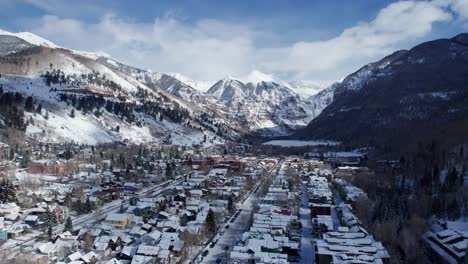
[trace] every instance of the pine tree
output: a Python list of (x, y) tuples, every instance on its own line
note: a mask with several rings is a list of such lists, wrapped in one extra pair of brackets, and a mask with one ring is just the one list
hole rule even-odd
[(57, 217), (54, 211), (52, 211), (50, 215), (50, 222), (51, 226), (56, 226), (58, 223)]
[(16, 193), (15, 187), (14, 186), (9, 180), (4, 178), (1, 182), (0, 185), (0, 203), (8, 203), (17, 202)]
[(69, 192), (65, 195), (64, 201), (65, 205), (69, 208), (73, 207), (72, 206), (72, 194), (73, 193)]
[(25, 111), (32, 112), (34, 111), (34, 107), (33, 98), (30, 96), (28, 96), (25, 103), (25, 108), (24, 106)]
[(232, 195), (231, 194), (228, 198), (228, 210), (231, 214), (232, 213), (235, 211), (234, 203)]
[(83, 206), (81, 200), (82, 199), (78, 199), (75, 206), (76, 207), (76, 211), (81, 214), (84, 213)]
[(170, 179), (171, 177), (172, 179), (172, 173), (173, 175), (172, 169), (172, 165), (168, 162), (166, 162), (166, 169), (165, 174), (166, 172), (166, 178)]
[(39, 104), (36, 109), (36, 113), (41, 114), (42, 112), (42, 104)]
[(209, 209), (205, 222), (205, 229), (209, 237), (213, 237), (215, 235), (217, 227), (214, 212), (210, 209)]
[(52, 223), (52, 219), (50, 218), (52, 218), (50, 210), (48, 206), (46, 206), (45, 217), (45, 221), (47, 225), (50, 225)]
[(70, 216), (68, 216), (65, 222), (64, 228), (64, 232), (68, 231), (71, 232), (73, 231), (73, 225), (72, 220)]
[(50, 240), (52, 240), (53, 234), (53, 230), (52, 226), (49, 225), (47, 228), (47, 233), (49, 241)]
[(86, 200), (85, 207), (85, 211), (86, 213), (90, 213), (92, 211), (92, 207), (89, 196), (88, 196)]
[(10, 148), (9, 158), (10, 160), (14, 160), (15, 156), (15, 152), (13, 148)]

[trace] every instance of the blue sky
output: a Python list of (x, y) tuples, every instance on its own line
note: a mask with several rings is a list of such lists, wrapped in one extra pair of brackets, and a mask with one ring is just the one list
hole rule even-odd
[(86, 0), (76, 1), (54, 0), (0, 0), (0, 28), (9, 31), (31, 31), (64, 47), (90, 51), (103, 51), (123, 62), (142, 68), (149, 68), (155, 71), (178, 72), (196, 79), (215, 80), (227, 75), (242, 76), (253, 70), (259, 70), (283, 79), (307, 79), (327, 82), (337, 80), (354, 71), (366, 63), (376, 60), (398, 49), (411, 47), (420, 42), (437, 38), (450, 37), (467, 30), (468, 0), (444, 0), (399, 2), (383, 0), (324, 1), (298, 0), (294, 1), (266, 0), (252, 1), (189, 0), (183, 1), (136, 1)]

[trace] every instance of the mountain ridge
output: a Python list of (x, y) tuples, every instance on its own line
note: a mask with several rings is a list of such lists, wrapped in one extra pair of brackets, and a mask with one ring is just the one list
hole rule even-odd
[[(361, 144), (374, 145), (378, 143), (388, 145), (413, 144), (418, 138), (429, 137), (443, 134), (444, 127), (454, 127), (454, 129), (465, 129), (462, 122), (468, 114), (468, 55), (468, 34), (464, 33), (449, 39), (440, 39), (422, 43), (410, 49), (396, 52), (375, 63), (368, 64), (345, 78), (343, 82), (338, 84), (335, 90), (333, 102), (315, 119), (310, 122), (307, 127), (295, 133), (291, 138), (302, 139), (331, 139)], [(446, 130), (446, 138), (450, 137), (450, 131)]]

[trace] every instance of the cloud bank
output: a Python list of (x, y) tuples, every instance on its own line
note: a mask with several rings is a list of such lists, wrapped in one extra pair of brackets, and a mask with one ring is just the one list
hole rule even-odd
[[(196, 79), (215, 80), (227, 75), (242, 76), (255, 69), (290, 79), (338, 79), (370, 61), (378, 59), (397, 49), (410, 45), (431, 33), (436, 23), (465, 23), (468, 18), (468, 0), (435, 0), (433, 1), (405, 1), (392, 3), (384, 8), (370, 21), (364, 21), (345, 29), (337, 36), (326, 40), (316, 41), (299, 41), (279, 47), (262, 43), (262, 37), (268, 35), (270, 40), (272, 33), (257, 28), (252, 24), (239, 24), (229, 23), (218, 20), (205, 19), (192, 23), (188, 23), (169, 12), (167, 16), (155, 18), (152, 23), (140, 23), (134, 20), (120, 18), (110, 13), (103, 15), (97, 23), (87, 23), (71, 18), (65, 18), (54, 15), (47, 15), (34, 22), (31, 31), (51, 40), (64, 47), (92, 51), (101, 50), (128, 64), (157, 71), (178, 72)], [(51, 1), (29, 0), (31, 3), (42, 4), (46, 10), (52, 9)]]

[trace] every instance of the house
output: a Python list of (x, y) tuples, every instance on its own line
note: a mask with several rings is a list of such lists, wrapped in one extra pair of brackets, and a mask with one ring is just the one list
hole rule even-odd
[(350, 231), (347, 227), (341, 227), (336, 231), (328, 232), (323, 235), (323, 239), (316, 240), (315, 251), (315, 255), (316, 263), (320, 264), (327, 263), (381, 263), (390, 257), (388, 253), (381, 242), (375, 241), (372, 236), (363, 231), (355, 232)]
[(105, 236), (100, 236), (95, 238), (94, 243), (94, 245), (97, 250), (105, 252), (104, 254), (108, 253), (109, 251), (110, 250), (115, 251), (120, 249), (122, 245), (122, 241), (121, 237), (117, 236), (111, 236), (103, 235)]
[(78, 251), (76, 252), (75, 252), (71, 254), (66, 258), (67, 262), (72, 262), (77, 261), (81, 258), (82, 254)]
[(191, 190), (189, 191), (190, 195), (190, 197), (198, 199), (202, 197), (203, 195), (203, 191), (198, 189), (194, 189), (196, 190)]
[(244, 166), (244, 162), (240, 160), (230, 159), (224, 159), (226, 160), (222, 160), (218, 163), (221, 165), (224, 165), (229, 166), (230, 169), (235, 171), (239, 171), (242, 170)]
[(157, 246), (141, 245), (138, 248), (137, 253), (135, 254), (143, 256), (149, 256), (154, 257), (158, 256), (158, 254), (161, 248)]
[(312, 218), (316, 218), (319, 215), (331, 215), (331, 205), (329, 204), (312, 204), (310, 205), (311, 209), (311, 216)]
[(48, 174), (57, 175), (66, 172), (67, 167), (66, 164), (60, 161), (56, 160), (35, 160), (37, 161), (33, 161), (29, 164), (27, 169), (29, 173), (36, 174)]
[(135, 255), (133, 258), (131, 263), (129, 264), (150, 264), (154, 263), (154, 258), (149, 256)]
[(99, 256), (95, 253), (96, 252), (91, 251), (86, 254), (81, 256), (80, 260), (84, 262), (86, 264), (96, 263), (96, 260), (97, 262)]
[(125, 229), (129, 223), (129, 216), (126, 214), (114, 213), (110, 213), (112, 214), (108, 214), (104, 222), (113, 226), (118, 229)]
[(127, 260), (131, 260), (136, 254), (138, 248), (133, 246), (124, 246), (120, 254), (120, 259)]
[(129, 193), (134, 193), (139, 192), (142, 188), (143, 186), (140, 184), (139, 184), (132, 182), (126, 182), (123, 187), (124, 192)]
[[(460, 230), (449, 228), (437, 232), (433, 231), (429, 231), (423, 235), (424, 241), (428, 244), (430, 248), (431, 256), (436, 263), (462, 263), (468, 258), (467, 254), (468, 248), (468, 227), (463, 228), (466, 230)], [(468, 224), (465, 223), (465, 226), (468, 226)]]
[(5, 216), (14, 216), (18, 215), (20, 211), (20, 207), (14, 203), (7, 203), (5, 204), (0, 204), (0, 217)]
[(0, 241), (4, 241), (8, 239), (8, 233), (7, 228), (3, 227), (4, 228), (0, 228)]
[(29, 215), (22, 221), (27, 224), (31, 226), (37, 226), (39, 223), (39, 216), (35, 215)]
[(79, 165), (79, 171), (82, 172), (95, 172), (97, 171), (97, 167), (96, 164), (88, 163), (83, 163)]
[(142, 243), (149, 245), (156, 245), (161, 239), (162, 234), (160, 231), (156, 230), (155, 230), (150, 233), (149, 233), (142, 237)]

